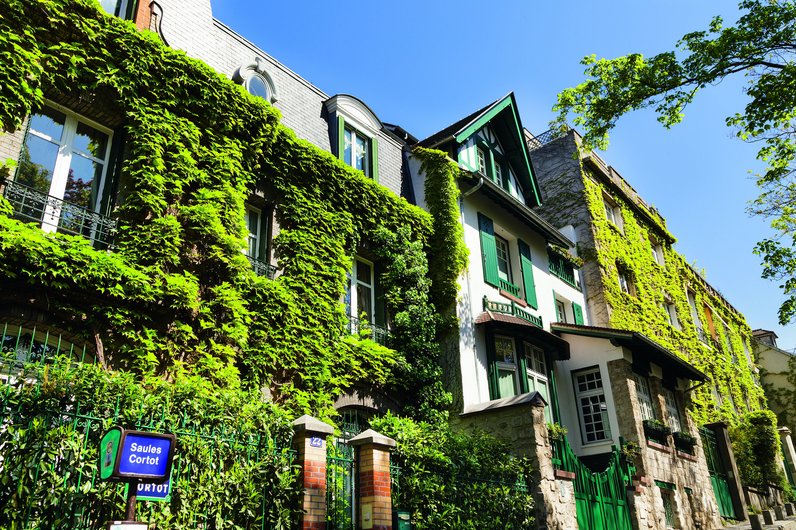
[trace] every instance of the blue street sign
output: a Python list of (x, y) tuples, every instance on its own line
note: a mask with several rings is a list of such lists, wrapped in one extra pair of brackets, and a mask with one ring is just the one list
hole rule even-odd
[(137, 486), (137, 494), (138, 500), (153, 501), (168, 501), (170, 498), (171, 478), (163, 484), (139, 483)]
[(164, 437), (142, 432), (128, 432), (122, 441), (118, 471), (121, 476), (150, 477), (158, 479), (165, 479), (168, 475), (173, 442), (173, 437)]

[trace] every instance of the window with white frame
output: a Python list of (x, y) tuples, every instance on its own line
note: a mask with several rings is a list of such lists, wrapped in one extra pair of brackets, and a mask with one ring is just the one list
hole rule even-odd
[(246, 255), (251, 258), (256, 259), (261, 259), (261, 241), (262, 237), (261, 232), (261, 222), (262, 212), (258, 209), (248, 205), (246, 205), (246, 221), (248, 233), (247, 242)]
[(517, 356), (514, 338), (503, 336), (495, 336), (494, 341), (496, 360), (497, 386), (498, 398), (504, 398), (511, 397), (519, 393), (519, 375), (517, 365)]
[(578, 410), (583, 442), (585, 444), (593, 443), (611, 439), (611, 435), (604, 389), (599, 367), (578, 371), (573, 374), (575, 389), (575, 396)]
[[(111, 146), (112, 132), (73, 113), (47, 106), (31, 115), (28, 130), (19, 160), (15, 181), (39, 192), (91, 211), (98, 211), (105, 181)], [(53, 231), (69, 221), (63, 218), (61, 206), (56, 203), (49, 203), (34, 215), (40, 220), (45, 231)], [(33, 217), (33, 212), (27, 212)]]
[(648, 379), (645, 377), (634, 373), (633, 376), (636, 388), (636, 394), (641, 414), (643, 420), (651, 420), (655, 419), (655, 414)]
[(558, 299), (555, 299), (556, 314), (557, 322), (567, 323), (566, 306), (564, 302)]
[(370, 167), (369, 138), (360, 132), (353, 128), (346, 126), (344, 130), (344, 146), (343, 161), (347, 164), (357, 169), (370, 176)]
[(621, 291), (632, 296), (635, 296), (635, 288), (632, 275), (626, 268), (618, 264), (617, 266), (618, 280), (619, 286)]
[(606, 195), (603, 195), (603, 202), (605, 214), (607, 219), (612, 223), (621, 231), (623, 231), (623, 221), (620, 208), (613, 200)]
[(669, 426), (673, 432), (682, 432), (682, 421), (675, 394), (671, 389), (664, 389), (664, 398), (666, 409), (667, 421)]
[[(546, 368), (546, 364), (544, 351), (540, 348), (526, 341), (524, 344), (524, 349), (526, 361), (526, 371), (528, 384), (528, 388), (530, 392), (536, 391), (540, 393), (547, 403), (550, 404), (549, 386)], [(549, 406), (545, 408), (545, 415), (548, 422), (552, 422), (552, 417)]]
[(476, 148), (477, 154), (478, 173), (485, 176), (487, 175), (486, 157), (485, 153), (483, 149), (479, 147)]
[(244, 86), (249, 93), (253, 95), (261, 98), (269, 102), (271, 98), (271, 93), (268, 84), (263, 76), (257, 73), (253, 73), (244, 80)]
[(509, 247), (508, 241), (499, 236), (495, 235), (496, 250), (497, 254), (498, 274), (500, 278), (507, 282), (511, 282), (512, 278), (510, 258)]
[(267, 70), (272, 66), (266, 60), (260, 57), (255, 57), (251, 62), (241, 65), (232, 76), (234, 81), (243, 85), (247, 92), (254, 96), (261, 98), (271, 103), (277, 102), (277, 89), (272, 79)]
[(350, 278), (350, 283), (346, 298), (346, 306), (348, 315), (353, 319), (361, 320), (370, 324), (375, 323), (375, 310), (374, 267), (372, 263), (356, 256), (354, 261), (353, 268)]
[(667, 300), (662, 303), (662, 309), (669, 325), (676, 329), (680, 329), (679, 319), (678, 319), (676, 307), (674, 303), (668, 300)]
[(657, 265), (664, 266), (665, 264), (665, 260), (663, 250), (663, 248), (657, 239), (651, 236), (650, 238), (651, 252), (653, 260)]

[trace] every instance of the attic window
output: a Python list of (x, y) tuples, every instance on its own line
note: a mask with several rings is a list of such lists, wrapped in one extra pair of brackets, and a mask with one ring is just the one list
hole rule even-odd
[(265, 61), (258, 57), (251, 63), (242, 65), (238, 68), (233, 76), (233, 80), (243, 85), (246, 90), (251, 94), (272, 103), (277, 102), (277, 95), (276, 88), (272, 79), (265, 69), (266, 65)]

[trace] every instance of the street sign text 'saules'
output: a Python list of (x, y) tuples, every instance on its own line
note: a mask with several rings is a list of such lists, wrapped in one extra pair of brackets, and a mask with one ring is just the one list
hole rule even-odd
[(155, 433), (122, 429), (117, 426), (110, 429), (100, 440), (99, 457), (100, 479), (104, 480), (128, 482), (161, 483), (167, 481), (169, 477), (177, 438), (172, 434)]

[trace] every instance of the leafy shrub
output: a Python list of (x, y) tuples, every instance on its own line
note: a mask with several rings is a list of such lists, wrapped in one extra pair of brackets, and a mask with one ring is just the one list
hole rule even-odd
[(398, 443), (392, 459), (402, 467), (394, 497), (395, 507), (412, 512), (413, 527), (419, 529), (476, 529), (480, 530), (532, 528), (534, 506), (530, 490), (530, 467), (527, 460), (511, 457), (506, 444), (485, 433), (462, 433), (453, 431), (444, 421), (434, 424), (388, 415), (372, 421), (372, 427), (379, 432), (395, 439)]
[(787, 483), (780, 466), (782, 457), (776, 417), (770, 410), (760, 410), (746, 414), (738, 424), (730, 429), (730, 435), (742, 483), (747, 486), (765, 489), (771, 484), (788, 490)]
[(13, 385), (1, 388), (0, 401), (0, 460), (0, 528), (106, 528), (108, 520), (120, 518), (124, 512), (124, 486), (96, 481), (98, 457), (97, 448), (102, 434), (112, 425), (177, 434), (177, 448), (173, 466), (171, 503), (139, 503), (138, 517), (159, 528), (182, 530), (208, 524), (215, 528), (261, 528), (289, 528), (298, 518), (301, 489), (298, 483), (298, 470), (289, 447), (292, 430), (285, 414), (274, 406), (261, 401), (257, 395), (239, 390), (221, 390), (197, 376), (178, 373), (172, 383), (153, 376), (140, 380), (130, 373), (106, 371), (95, 365), (72, 366), (65, 362), (50, 365), (4, 366), (3, 373), (12, 374)]

